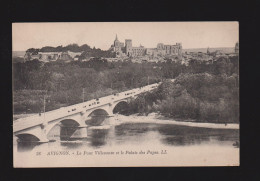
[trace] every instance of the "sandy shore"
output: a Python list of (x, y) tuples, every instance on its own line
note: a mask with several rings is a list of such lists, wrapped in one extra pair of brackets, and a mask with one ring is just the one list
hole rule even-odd
[(186, 126), (197, 127), (207, 128), (222, 129), (239, 129), (239, 124), (231, 123), (227, 124), (223, 124), (219, 123), (220, 124), (214, 123), (207, 123), (189, 122), (178, 121), (168, 118), (169, 119), (164, 118), (164, 120), (163, 120), (159, 118), (163, 117), (155, 113), (152, 113), (147, 116), (143, 116), (131, 115), (130, 116), (118, 115), (114, 116), (116, 122), (117, 121), (121, 123), (148, 123), (165, 124), (169, 124)]

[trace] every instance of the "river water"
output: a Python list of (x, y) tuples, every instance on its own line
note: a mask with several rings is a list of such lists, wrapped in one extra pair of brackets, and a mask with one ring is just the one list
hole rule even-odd
[[(14, 140), (14, 157), (15, 165), (19, 167), (50, 166), (47, 162), (39, 158), (53, 160), (58, 159), (56, 163), (52, 163), (51, 166), (198, 166), (239, 165), (239, 129), (218, 129), (194, 127), (179, 125), (141, 122), (139, 123), (130, 121), (137, 118), (132, 116), (126, 116), (124, 121), (112, 118), (105, 121), (103, 125), (99, 126), (94, 126), (87, 128), (87, 133), (88, 137), (80, 140), (64, 141), (60, 141), (60, 127), (56, 126), (48, 136), (53, 142), (40, 144), (30, 143), (21, 143), (17, 144)], [(65, 157), (64, 155), (52, 157), (52, 151), (69, 151), (69, 156)], [(112, 152), (120, 151), (120, 156), (111, 156), (103, 157)], [(40, 152), (44, 156), (37, 157), (36, 155)], [(38, 160), (36, 164), (33, 160), (28, 161), (33, 158)], [(106, 162), (104, 158), (112, 161)], [(25, 160), (29, 163), (27, 164), (23, 161)], [(77, 163), (73, 162), (78, 159)], [(62, 164), (57, 163), (64, 161)], [(95, 160), (95, 164), (91, 163)], [(129, 155), (127, 158), (125, 155)], [(69, 160), (67, 157), (71, 157)]]

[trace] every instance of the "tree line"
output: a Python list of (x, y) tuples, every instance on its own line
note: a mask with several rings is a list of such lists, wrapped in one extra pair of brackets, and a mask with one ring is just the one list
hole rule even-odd
[[(153, 62), (133, 63), (130, 58), (128, 61), (109, 62), (104, 58), (93, 58), (89, 61), (84, 62), (80, 61), (75, 61), (67, 63), (58, 61), (54, 62), (43, 63), (37, 60), (27, 61), (23, 63), (19, 62), (13, 64), (14, 113), (35, 112), (39, 112), (43, 111), (43, 96), (47, 95), (48, 98), (46, 106), (46, 111), (77, 103), (82, 102), (83, 98), (83, 87), (84, 89), (84, 100), (88, 100), (134, 88), (161, 81), (165, 82), (154, 92), (145, 94), (132, 103), (130, 107), (132, 112), (148, 113), (155, 111), (171, 117), (188, 119), (205, 120), (216, 122), (237, 120), (239, 100), (238, 97), (239, 84), (238, 67), (238, 57), (220, 57), (219, 59), (210, 64), (194, 60), (187, 66), (180, 63), (169, 60), (165, 62)], [(170, 82), (166, 79), (176, 79), (175, 82)]]
[(174, 82), (166, 80), (155, 90), (152, 92), (145, 93), (130, 103), (130, 109), (131, 113), (138, 113), (147, 115), (152, 112), (157, 112), (167, 117), (184, 120), (193, 120), (199, 122), (230, 123), (239, 122), (239, 86), (238, 63), (238, 57), (233, 57), (231, 58), (221, 59), (214, 64), (198, 64), (194, 62), (186, 69), (184, 73), (181, 73), (176, 77)]
[(88, 44), (84, 44), (80, 46), (76, 44), (70, 44), (66, 46), (65, 47), (61, 46), (54, 47), (48, 46), (43, 47), (39, 49), (35, 48), (28, 48), (30, 49), (26, 50), (26, 53), (30, 53), (33, 55), (37, 55), (39, 51), (40, 52), (65, 52), (69, 51), (74, 52), (82, 52), (82, 53), (79, 57), (78, 55), (79, 60), (82, 60), (88, 57), (99, 57), (112, 58), (116, 57), (116, 53), (109, 50), (102, 50), (98, 48), (93, 47), (92, 49)]

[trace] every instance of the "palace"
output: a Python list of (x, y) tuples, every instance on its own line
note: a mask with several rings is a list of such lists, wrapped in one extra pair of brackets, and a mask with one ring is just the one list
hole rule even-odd
[(165, 45), (162, 43), (158, 43), (156, 48), (145, 48), (145, 47), (141, 45), (138, 47), (133, 47), (132, 44), (132, 40), (130, 39), (126, 39), (125, 41), (125, 45), (124, 43), (119, 41), (117, 36), (117, 34), (113, 44), (110, 49), (111, 50), (114, 52), (116, 52), (117, 57), (125, 56), (132, 57), (143, 56), (148, 55), (152, 56), (165, 55), (172, 55), (181, 56), (182, 54), (182, 47), (181, 43), (177, 43), (174, 45)]

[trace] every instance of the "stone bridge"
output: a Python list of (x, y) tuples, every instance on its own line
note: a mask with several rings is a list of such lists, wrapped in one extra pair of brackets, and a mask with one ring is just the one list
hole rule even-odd
[[(86, 121), (91, 118), (91, 116), (95, 114), (95, 112), (100, 112), (107, 116), (113, 116), (115, 107), (124, 102), (128, 103), (131, 99), (135, 98), (140, 94), (155, 89), (160, 83), (156, 83), (143, 87), (134, 89), (108, 96), (95, 99), (81, 103), (51, 111), (45, 113), (27, 117), (16, 120), (13, 125), (13, 132), (14, 136), (18, 137), (18, 140), (25, 141), (48, 142), (48, 134), (54, 126), (59, 125), (62, 127), (66, 127), (72, 132), (71, 138), (83, 138), (87, 137), (87, 125)], [(73, 128), (71, 131), (69, 128)]]

